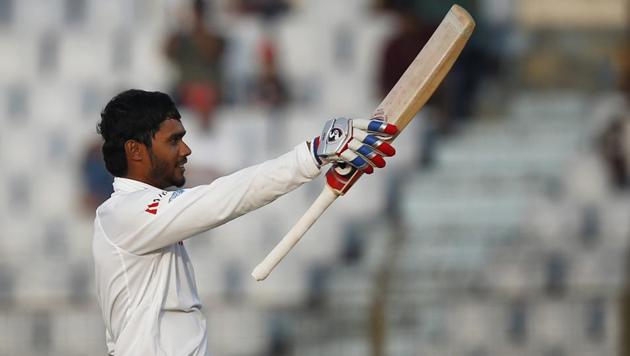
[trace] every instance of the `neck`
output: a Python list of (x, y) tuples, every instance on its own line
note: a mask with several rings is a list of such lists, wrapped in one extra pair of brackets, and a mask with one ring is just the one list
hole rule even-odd
[(129, 172), (124, 178), (132, 179), (138, 181), (139, 181), (157, 188), (162, 189), (161, 184), (147, 175), (145, 174), (139, 174), (136, 172)]

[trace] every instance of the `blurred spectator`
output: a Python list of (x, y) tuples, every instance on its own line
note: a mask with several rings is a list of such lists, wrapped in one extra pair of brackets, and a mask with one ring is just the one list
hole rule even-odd
[[(266, 111), (268, 121), (276, 121), (283, 120), (285, 116), (284, 110), (290, 99), (288, 89), (285, 81), (278, 69), (278, 53), (275, 38), (275, 24), (268, 21), (265, 25), (265, 32), (262, 36), (257, 46), (257, 60), (258, 66), (257, 73), (253, 79), (249, 84), (248, 91), (248, 99), (256, 106)], [(266, 146), (272, 151), (282, 150), (281, 145), (284, 138), (288, 135), (285, 125), (269, 125), (265, 136), (267, 139)]]
[[(421, 21), (414, 13), (404, 6), (400, 5), (395, 11), (398, 21), (398, 29), (396, 33), (386, 41), (383, 52), (379, 74), (379, 87), (380, 91), (379, 95), (382, 99), (385, 97), (430, 38), (434, 29), (425, 25)], [(421, 165), (428, 168), (433, 162), (435, 146), (434, 132), (435, 122), (427, 123), (425, 130), (424, 128), (421, 152)], [(441, 93), (438, 89), (428, 104), (440, 102)], [(432, 121), (444, 115), (437, 115), (437, 117), (431, 117)], [(442, 112), (445, 110), (437, 110)]]
[(259, 15), (267, 19), (272, 19), (278, 16), (283, 14), (288, 11), (290, 7), (288, 1), (284, 0), (237, 0), (235, 5), (238, 12), (246, 14), (251, 14), (251, 13)]
[(283, 108), (288, 101), (288, 93), (286, 85), (279, 73), (277, 68), (277, 50), (274, 42), (270, 36), (265, 36), (261, 41), (258, 48), (259, 60), (259, 72), (253, 83), (253, 99), (256, 104), (274, 111)]
[(627, 121), (623, 116), (619, 116), (612, 119), (599, 138), (599, 147), (600, 153), (604, 161), (608, 177), (612, 188), (616, 190), (626, 190), (629, 186), (627, 149), (625, 149), (630, 143), (625, 143), (624, 138), (628, 135), (624, 132), (629, 129)]
[[(408, 0), (382, 0), (381, 8), (391, 11), (398, 17), (398, 31), (387, 41), (380, 72), (380, 83), (381, 97), (385, 96), (402, 75), (408, 66), (428, 41), (452, 4), (440, 2), (420, 2)], [(468, 119), (474, 114), (474, 110), (476, 95), (482, 75), (486, 70), (488, 59), (479, 37), (473, 34), (460, 56), (444, 81), (429, 102), (438, 111), (437, 115), (433, 118), (435, 126), (439, 133), (449, 133), (456, 122)], [(477, 21), (476, 33), (480, 31), (483, 24), (482, 18), (479, 14), (477, 0), (459, 2)]]
[(625, 95), (626, 102), (630, 103), (630, 45), (630, 41), (626, 41), (626, 44), (619, 49), (616, 58), (616, 64), (618, 76), (618, 82), (617, 84), (619, 88)]
[(414, 13), (401, 9), (395, 12), (398, 20), (398, 27), (397, 31), (392, 37), (388, 39), (385, 45), (380, 70), (380, 80), (379, 85), (381, 97), (385, 97), (430, 38), (434, 29), (425, 25)]
[(220, 102), (221, 94), (221, 61), (225, 46), (223, 38), (216, 32), (208, 28), (205, 23), (205, 15), (206, 5), (203, 0), (195, 0), (193, 4), (192, 19), (184, 23), (191, 23), (190, 29), (183, 29), (172, 34), (168, 37), (166, 45), (166, 54), (176, 68), (179, 76), (174, 88), (174, 98), (178, 104), (197, 113), (201, 121), (201, 127), (207, 130), (210, 126), (213, 114)]
[(81, 170), (85, 188), (83, 201), (87, 211), (94, 211), (103, 202), (110, 197), (113, 191), (112, 189), (113, 178), (110, 173), (106, 170), (101, 151), (101, 142), (94, 142), (88, 149), (82, 161)]

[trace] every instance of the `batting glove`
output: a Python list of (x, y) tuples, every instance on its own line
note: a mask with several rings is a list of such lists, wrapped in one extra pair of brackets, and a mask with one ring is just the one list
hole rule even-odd
[(320, 136), (314, 138), (310, 146), (314, 158), (320, 166), (332, 162), (347, 163), (369, 175), (374, 171), (373, 167), (381, 168), (385, 166), (385, 161), (383, 157), (389, 157), (395, 155), (395, 149), (386, 141), (392, 138), (398, 131), (395, 125), (390, 124), (379, 118), (369, 120), (359, 119), (336, 118), (327, 121)]

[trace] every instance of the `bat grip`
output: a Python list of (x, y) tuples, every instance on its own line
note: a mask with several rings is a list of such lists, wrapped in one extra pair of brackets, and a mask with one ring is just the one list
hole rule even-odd
[(265, 259), (254, 268), (251, 275), (258, 281), (264, 280), (268, 276), (278, 263), (282, 260), (313, 224), (334, 201), (338, 196), (335, 192), (326, 185), (321, 193), (311, 206), (292, 228), (273, 249), (265, 258)]

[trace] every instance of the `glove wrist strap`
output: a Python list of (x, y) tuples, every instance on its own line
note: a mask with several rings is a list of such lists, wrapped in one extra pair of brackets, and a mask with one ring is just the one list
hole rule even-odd
[(311, 153), (316, 162), (319, 168), (320, 167), (324, 164), (323, 163), (322, 161), (319, 157), (317, 153), (320, 141), (320, 137), (319, 136), (314, 138), (312, 142), (310, 142), (310, 147)]

